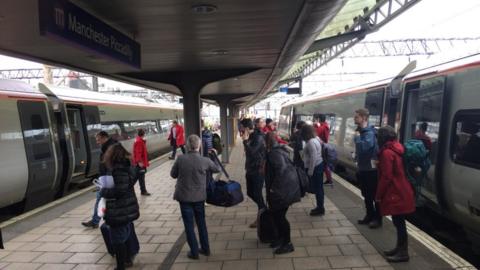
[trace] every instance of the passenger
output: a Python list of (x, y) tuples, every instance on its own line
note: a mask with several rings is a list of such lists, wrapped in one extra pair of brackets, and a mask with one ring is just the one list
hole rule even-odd
[[(265, 124), (264, 120), (258, 117), (255, 121), (255, 130), (251, 119), (244, 119), (242, 124), (246, 130), (242, 136), (246, 159), (245, 165), (247, 194), (257, 205), (259, 211), (262, 209), (266, 208), (263, 196), (264, 176), (265, 155), (266, 155), (264, 135), (261, 130), (264, 128)], [(257, 224), (257, 219), (250, 226), (250, 228), (256, 228)]]
[(184, 130), (183, 126), (180, 125), (177, 120), (173, 120), (172, 125), (168, 139), (170, 142), (171, 147), (172, 145), (172, 154), (169, 158), (169, 159), (174, 160), (176, 155), (177, 149), (179, 147), (180, 147), (183, 154), (185, 154), (185, 149), (184, 144), (185, 146)]
[(428, 123), (424, 122), (420, 124), (419, 128), (415, 133), (415, 139), (421, 140), (428, 151), (431, 151), (432, 147), (432, 142), (430, 137), (426, 134), (428, 127)]
[(407, 214), (415, 212), (415, 205), (414, 192), (411, 185), (407, 179), (405, 174), (403, 160), (404, 148), (397, 139), (397, 135), (392, 127), (387, 126), (379, 129), (378, 134), (378, 142), (380, 147), (378, 175), (379, 177), (378, 186), (375, 199), (380, 205), (380, 209), (382, 216), (391, 215), (393, 223), (397, 231), (397, 241), (396, 246), (393, 250), (385, 251), (387, 261), (392, 262), (401, 262), (409, 260), (408, 249), (408, 238), (405, 219)]
[(150, 196), (151, 194), (147, 191), (145, 183), (145, 176), (147, 169), (149, 165), (148, 154), (146, 146), (145, 133), (144, 129), (138, 129), (137, 133), (137, 137), (134, 143), (133, 148), (133, 162), (136, 167), (136, 172), (141, 191), (141, 195)]
[(382, 227), (382, 220), (378, 203), (374, 202), (376, 193), (378, 180), (376, 164), (377, 158), (378, 146), (376, 138), (376, 131), (374, 127), (368, 125), (369, 110), (365, 109), (359, 109), (355, 111), (354, 121), (357, 126), (357, 130), (354, 139), (356, 152), (355, 153), (355, 158), (357, 162), (358, 170), (356, 176), (360, 186), (366, 209), (366, 215), (363, 219), (358, 220), (358, 224), (367, 224), (372, 229)]
[[(200, 155), (201, 141), (199, 137), (193, 134), (188, 137), (187, 142), (188, 153), (179, 157), (175, 162), (170, 173), (171, 177), (178, 178), (173, 198), (179, 202), (182, 217), (184, 224), (187, 240), (190, 250), (187, 255), (189, 259), (199, 259), (199, 254), (210, 256), (210, 251), (207, 228), (205, 218), (206, 182), (206, 171), (219, 172), (219, 169), (213, 161)], [(194, 229), (194, 218), (198, 229), (201, 248), (199, 249), (197, 240)]]
[[(325, 143), (329, 143), (330, 128), (327, 122), (326, 121), (326, 116), (322, 113), (319, 117), (319, 126), (317, 129), (317, 134), (320, 139)], [(333, 168), (330, 168), (330, 164), (325, 163), (324, 170), (326, 178), (326, 181), (323, 183), (327, 185), (331, 185), (333, 184), (332, 179), (332, 175), (331, 170), (332, 172)]]
[(290, 225), (286, 217), (286, 214), (291, 204), (300, 201), (300, 193), (298, 185), (298, 178), (296, 171), (292, 169), (290, 161), (288, 161), (289, 157), (288, 151), (276, 141), (275, 134), (271, 132), (266, 135), (266, 145), (267, 151), (265, 171), (265, 177), (267, 200), (270, 209), (274, 220), (273, 224), (278, 232), (279, 239), (271, 244), (271, 247), (275, 248), (274, 254), (283, 254), (293, 252), (294, 248), (291, 242), (290, 233)]
[(135, 178), (130, 161), (130, 155), (124, 147), (119, 142), (109, 147), (104, 156), (104, 163), (111, 172), (113, 177), (114, 184), (114, 188), (103, 188), (100, 190), (101, 196), (106, 199), (106, 212), (104, 218), (106, 223), (110, 228), (110, 238), (114, 248), (117, 265), (116, 270), (123, 270), (126, 266), (130, 266), (133, 264), (132, 260), (133, 254), (128, 254), (130, 253), (127, 247), (126, 243), (131, 235), (133, 226), (133, 221), (138, 219), (140, 215), (138, 202), (134, 190)]
[(213, 134), (207, 126), (204, 126), (204, 128), (202, 132), (202, 142), (203, 156), (207, 157), (209, 156), (209, 152), (211, 152), (213, 148)]
[(306, 124), (304, 121), (298, 121), (296, 124), (294, 134), (291, 136), (290, 141), (290, 147), (292, 147), (294, 151), (293, 162), (295, 166), (300, 168), (304, 168), (304, 164), (303, 160), (301, 156), (301, 151), (303, 151), (303, 140), (301, 135), (301, 131), (302, 127)]
[[(108, 133), (104, 131), (101, 131), (96, 134), (95, 138), (98, 145), (101, 145), (101, 153), (99, 163), (99, 176), (103, 176), (107, 175), (108, 171), (106, 167), (103, 162), (103, 157), (105, 153), (109, 147), (118, 142), (114, 139), (109, 137)], [(81, 222), (82, 225), (88, 228), (98, 228), (101, 219), (97, 213), (98, 204), (101, 197), (99, 189), (96, 193), (96, 201), (94, 206), (93, 213), (91, 220), (87, 222)]]
[(313, 126), (309, 125), (304, 125), (301, 130), (301, 134), (303, 139), (306, 143), (303, 153), (303, 157), (304, 165), (308, 175), (310, 178), (312, 183), (312, 187), (315, 193), (316, 201), (316, 207), (310, 211), (310, 216), (320, 216), (325, 214), (324, 201), (323, 176), (324, 165), (322, 155), (322, 146), (320, 140), (316, 135), (316, 132)]
[(273, 132), (275, 135), (275, 139), (276, 139), (278, 143), (287, 145), (287, 142), (280, 138), (276, 132), (275, 122), (273, 122), (273, 120), (269, 118), (266, 119), (266, 124), (262, 131), (266, 134), (270, 132)]

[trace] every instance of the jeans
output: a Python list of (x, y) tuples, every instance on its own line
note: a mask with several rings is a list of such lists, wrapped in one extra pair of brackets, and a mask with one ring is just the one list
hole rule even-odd
[(98, 225), (99, 224), (101, 219), (98, 215), (97, 211), (99, 202), (101, 197), (100, 195), (100, 191), (99, 189), (96, 193), (96, 201), (94, 206), (94, 210), (91, 221), (93, 223)]
[[(171, 143), (172, 147), (172, 158), (175, 158), (176, 157), (177, 147), (178, 149), (176, 142), (175, 138), (174, 140), (173, 138)], [(186, 153), (184, 145), (180, 145), (182, 146), (178, 146), (180, 147), (183, 154), (185, 154)]]
[(283, 245), (287, 244), (291, 242), (290, 235), (290, 225), (286, 217), (286, 214), (288, 210), (288, 206), (287, 208), (275, 210), (272, 210), (273, 220), (274, 220), (274, 224), (277, 228), (279, 239), (280, 240), (282, 245)]
[(406, 244), (408, 235), (407, 236), (407, 231), (405, 219), (405, 215), (393, 215), (392, 218), (393, 224), (395, 225), (397, 233), (397, 246), (401, 246), (405, 244)]
[(263, 192), (264, 180), (265, 182), (264, 176), (263, 176), (259, 174), (246, 174), (246, 181), (247, 195), (256, 203), (259, 210), (262, 209), (266, 208), (266, 207), (263, 196)]
[(322, 162), (314, 168), (313, 174), (310, 178), (312, 190), (315, 192), (316, 201), (317, 207), (316, 205), (316, 209), (323, 210), (324, 212), (324, 194), (323, 179), (324, 167), (324, 163)]
[(205, 218), (205, 205), (204, 200), (200, 202), (180, 202), (180, 208), (183, 221), (188, 244), (191, 250), (192, 255), (197, 256), (199, 252), (198, 244), (194, 228), (194, 219), (197, 226), (199, 235), (200, 243), (202, 250), (206, 251), (210, 251), (209, 244), (208, 235)]
[[(145, 175), (147, 171), (147, 169), (146, 168), (142, 168), (138, 166), (137, 167), (137, 172), (138, 180), (141, 192), (141, 193), (145, 193), (147, 192), (145, 182)], [(139, 172), (142, 170), (144, 172)]]
[(357, 179), (360, 185), (362, 195), (364, 198), (365, 207), (367, 212), (367, 219), (372, 220), (376, 220), (381, 221), (381, 216), (380, 212), (379, 205), (375, 200), (375, 196), (377, 188), (378, 182), (377, 170), (372, 171), (361, 171), (357, 173)]

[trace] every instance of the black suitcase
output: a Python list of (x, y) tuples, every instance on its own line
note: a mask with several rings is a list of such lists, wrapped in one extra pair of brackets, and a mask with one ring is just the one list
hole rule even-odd
[[(131, 232), (129, 237), (127, 240), (126, 244), (129, 256), (134, 256), (139, 253), (139, 249), (140, 249), (139, 243), (135, 230), (133, 223), (131, 223), (130, 226)], [(108, 253), (112, 256), (116, 255), (111, 241), (110, 231), (110, 227), (105, 223), (103, 223), (100, 227), (100, 228)]]
[(257, 235), (260, 242), (267, 243), (271, 243), (277, 240), (278, 240), (279, 236), (278, 237), (278, 232), (274, 223), (273, 216), (271, 211), (267, 209), (263, 209), (259, 211), (257, 219)]

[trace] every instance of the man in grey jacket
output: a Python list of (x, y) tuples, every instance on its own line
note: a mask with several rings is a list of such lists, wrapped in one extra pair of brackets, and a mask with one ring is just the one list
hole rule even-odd
[[(170, 173), (172, 178), (177, 178), (177, 182), (174, 193), (174, 199), (180, 203), (181, 214), (183, 220), (188, 243), (191, 250), (187, 255), (190, 259), (199, 259), (199, 253), (209, 257), (210, 252), (207, 229), (205, 219), (205, 201), (206, 199), (207, 171), (219, 172), (219, 169), (214, 162), (200, 154), (201, 140), (197, 135), (194, 134), (189, 136), (186, 143), (188, 153), (178, 157), (173, 166)], [(194, 217), (198, 229), (201, 248), (199, 249), (197, 240), (194, 230)]]
[(357, 126), (357, 133), (354, 138), (356, 152), (355, 156), (358, 168), (357, 176), (357, 180), (360, 185), (366, 209), (366, 215), (362, 220), (358, 220), (358, 223), (368, 225), (371, 229), (381, 227), (382, 221), (378, 204), (374, 200), (378, 181), (376, 164), (377, 160), (378, 146), (376, 136), (376, 131), (374, 127), (368, 125), (369, 110), (365, 109), (357, 109), (355, 113), (354, 121)]

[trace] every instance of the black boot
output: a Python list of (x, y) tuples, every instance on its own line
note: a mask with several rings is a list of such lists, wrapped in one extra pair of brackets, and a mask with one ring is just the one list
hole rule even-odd
[(368, 215), (367, 215), (362, 219), (357, 221), (358, 224), (363, 225), (368, 225), (372, 220), (372, 218)]
[(394, 255), (388, 256), (386, 257), (386, 261), (395, 263), (396, 262), (405, 262), (409, 261), (408, 246), (408, 241), (404, 241), (406, 242), (399, 244), (397, 251)]
[(116, 266), (115, 270), (125, 270), (125, 262), (127, 259), (127, 251), (126, 246), (123, 242), (122, 244), (118, 244), (114, 245), (115, 254), (117, 266)]
[(398, 239), (397, 242), (395, 246), (396, 247), (390, 250), (383, 251), (383, 254), (386, 256), (392, 256), (396, 254), (398, 250), (399, 246), (398, 243)]

